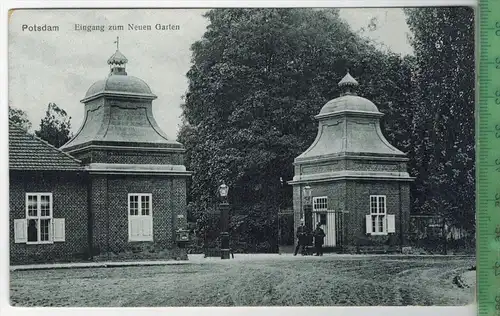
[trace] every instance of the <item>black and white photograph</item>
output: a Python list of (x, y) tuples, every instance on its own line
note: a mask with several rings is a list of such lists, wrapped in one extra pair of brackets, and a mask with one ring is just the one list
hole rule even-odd
[(433, 7), (313, 8), (277, 8), (19, 9), (9, 11), (8, 34), (8, 212), (9, 302), (14, 307), (118, 307), (397, 306), (463, 306), (475, 304), (476, 280), (475, 104), (475, 9), (466, 6)]

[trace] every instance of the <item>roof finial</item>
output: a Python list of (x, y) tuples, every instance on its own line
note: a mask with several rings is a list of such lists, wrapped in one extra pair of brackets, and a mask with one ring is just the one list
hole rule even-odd
[(342, 95), (354, 94), (353, 90), (352, 92), (351, 90), (355, 89), (359, 84), (358, 83), (351, 75), (350, 76), (349, 69), (347, 69), (347, 73), (338, 84), (339, 86), (343, 91)]
[(109, 58), (107, 62), (110, 66), (110, 75), (114, 74), (119, 75), (127, 75), (126, 71), (125, 70), (125, 65), (128, 61), (126, 57), (119, 51), (119, 38), (117, 35), (116, 41), (113, 42), (117, 45), (117, 49), (115, 53)]

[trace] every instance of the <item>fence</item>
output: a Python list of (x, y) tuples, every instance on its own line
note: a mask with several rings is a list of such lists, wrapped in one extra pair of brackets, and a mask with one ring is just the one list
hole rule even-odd
[(413, 248), (419, 249), (427, 253), (435, 254), (464, 253), (473, 253), (475, 250), (475, 235), (465, 229), (447, 224), (444, 218), (440, 216), (426, 215), (412, 215), (410, 218), (408, 239), (410, 244)]

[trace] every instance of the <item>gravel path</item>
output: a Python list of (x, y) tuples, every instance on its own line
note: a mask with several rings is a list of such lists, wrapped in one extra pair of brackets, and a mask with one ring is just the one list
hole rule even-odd
[[(349, 306), (398, 305), (466, 305), (474, 302), (474, 288), (458, 288), (452, 281), (455, 275), (462, 274), (474, 263), (474, 259), (447, 257), (415, 257), (409, 258), (385, 256), (345, 256), (299, 257), (273, 255), (275, 256), (248, 256), (233, 260), (193, 258), (192, 264), (163, 266), (21, 271), (11, 271), (11, 301), (13, 305), (30, 306), (71, 306), (80, 307), (101, 306), (299, 306), (323, 306), (342, 305)], [(468, 273), (470, 282), (474, 283), (473, 277)]]

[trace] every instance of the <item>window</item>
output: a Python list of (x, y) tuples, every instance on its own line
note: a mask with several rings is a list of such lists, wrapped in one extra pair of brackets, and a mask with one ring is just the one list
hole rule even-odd
[(324, 197), (314, 197), (313, 200), (313, 212), (325, 212), (327, 211), (328, 197), (322, 196)]
[(378, 195), (371, 195), (370, 198), (370, 209), (372, 225), (371, 226), (372, 230), (372, 234), (383, 234), (387, 233), (386, 230), (386, 196)]
[(328, 197), (322, 196), (324, 197), (314, 197), (313, 200), (313, 210), (315, 219), (313, 225), (314, 223), (314, 227), (318, 222), (322, 225), (326, 225), (327, 221), (327, 214), (326, 214), (328, 207)]
[(152, 211), (152, 194), (138, 193), (128, 194), (129, 240), (130, 241), (152, 241), (153, 237), (152, 228), (153, 230)]
[(386, 196), (384, 195), (370, 195), (370, 214), (366, 216), (366, 233), (373, 235), (386, 235), (389, 233), (396, 233), (396, 222), (395, 215), (387, 213)]
[(53, 218), (53, 198), (52, 193), (26, 193), (25, 205), (26, 211), (26, 218), (14, 219), (14, 243), (41, 244), (46, 244), (56, 242), (65, 242), (65, 218)]
[(48, 243), (52, 242), (52, 193), (26, 193), (26, 208), (27, 230), (27, 243)]

